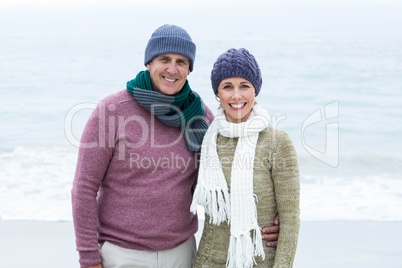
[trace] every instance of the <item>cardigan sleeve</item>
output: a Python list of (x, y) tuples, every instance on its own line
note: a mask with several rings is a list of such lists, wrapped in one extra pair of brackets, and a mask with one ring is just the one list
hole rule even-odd
[(108, 142), (104, 140), (107, 135), (104, 134), (109, 132), (108, 123), (103, 120), (106, 116), (102, 110), (105, 104), (102, 101), (92, 113), (88, 121), (82, 134), (72, 192), (72, 208), (77, 250), (79, 252), (81, 268), (94, 265), (101, 263), (101, 257), (99, 251), (97, 229), (98, 222), (97, 205), (97, 196), (110, 161), (113, 155), (113, 149)]
[(275, 194), (280, 222), (280, 229), (275, 258), (274, 267), (292, 267), (296, 251), (300, 222), (299, 214), (300, 214), (299, 202), (300, 198), (300, 183), (298, 163), (295, 149), (290, 138), (286, 132), (278, 130), (275, 130), (275, 145), (273, 157), (272, 173), (272, 177), (274, 184)]

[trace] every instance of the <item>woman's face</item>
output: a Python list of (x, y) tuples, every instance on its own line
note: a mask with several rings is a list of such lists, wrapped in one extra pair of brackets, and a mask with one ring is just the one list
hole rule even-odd
[(247, 80), (243, 78), (239, 77), (231, 77), (233, 78), (228, 78), (221, 81), (218, 87), (218, 91), (217, 95), (220, 99), (221, 106), (222, 106), (225, 112), (226, 118), (229, 122), (240, 123), (246, 121), (252, 109), (255, 102), (255, 89), (253, 85)]

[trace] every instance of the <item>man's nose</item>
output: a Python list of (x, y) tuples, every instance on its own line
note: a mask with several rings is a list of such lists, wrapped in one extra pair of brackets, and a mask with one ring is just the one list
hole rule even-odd
[(176, 74), (177, 72), (177, 63), (173, 62), (169, 63), (167, 71), (171, 74)]

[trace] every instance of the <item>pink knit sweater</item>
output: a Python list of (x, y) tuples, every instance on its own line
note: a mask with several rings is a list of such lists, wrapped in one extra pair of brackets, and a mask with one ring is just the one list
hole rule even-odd
[[(197, 231), (198, 219), (189, 210), (192, 198), (192, 187), (196, 174), (196, 165), (195, 154), (188, 151), (180, 128), (169, 127), (153, 116), (132, 97), (126, 89), (103, 99), (93, 112), (89, 119), (82, 136), (72, 194), (73, 215), (76, 237), (77, 250), (79, 251), (81, 266), (89, 266), (101, 263), (98, 243), (106, 241), (125, 248), (140, 250), (156, 251), (174, 248), (185, 241)], [(212, 112), (205, 106), (207, 122), (211, 122), (213, 118)]]

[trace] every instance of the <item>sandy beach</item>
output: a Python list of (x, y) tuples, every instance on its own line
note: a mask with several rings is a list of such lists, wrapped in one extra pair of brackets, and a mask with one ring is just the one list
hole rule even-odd
[[(397, 221), (391, 222), (381, 221), (318, 221), (310, 222), (302, 222), (294, 268), (324, 268), (341, 267), (345, 268), (352, 267), (376, 268), (380, 267), (393, 268), (401, 268), (402, 242), (402, 222)], [(1, 267), (14, 267), (18, 268), (27, 267), (49, 268), (51, 267), (66, 268), (79, 267), (78, 260), (78, 255), (75, 249), (74, 233), (72, 222), (17, 221), (0, 221), (0, 250), (2, 258)], [(201, 234), (201, 229), (196, 235), (198, 241)], [(204, 222), (200, 222), (201, 228)]]

